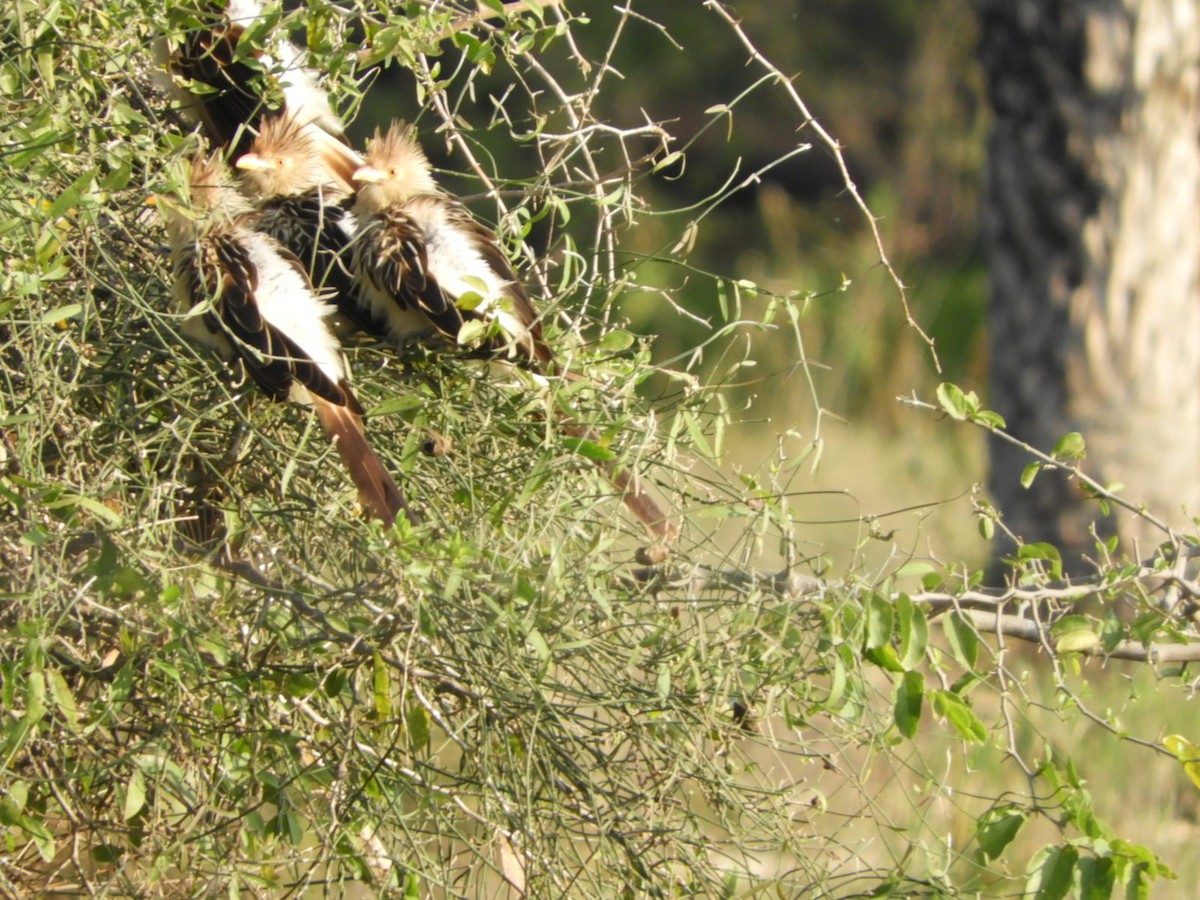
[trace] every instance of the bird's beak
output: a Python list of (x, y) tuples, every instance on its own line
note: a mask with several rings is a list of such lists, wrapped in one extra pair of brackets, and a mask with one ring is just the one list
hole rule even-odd
[(352, 178), (354, 182), (369, 184), (379, 183), (385, 180), (387, 176), (383, 170), (367, 165), (359, 168), (353, 173)]
[(246, 153), (239, 157), (234, 164), (236, 168), (246, 171), (256, 171), (260, 172), (269, 170), (274, 167), (269, 161), (253, 153)]

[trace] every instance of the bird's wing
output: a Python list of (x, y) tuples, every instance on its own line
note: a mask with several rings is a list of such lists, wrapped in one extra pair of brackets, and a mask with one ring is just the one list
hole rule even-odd
[(298, 257), (305, 267), (314, 289), (318, 294), (331, 296), (342, 316), (361, 331), (374, 335), (386, 335), (386, 323), (376, 316), (360, 295), (360, 289), (351, 269), (352, 244), (355, 231), (355, 220), (349, 209), (349, 199), (332, 200), (323, 196), (321, 191), (315, 189), (304, 194), (278, 199), (263, 205), (259, 227)]
[[(193, 295), (198, 300), (209, 299), (212, 307), (205, 317), (209, 328), (227, 333), (235, 350), (255, 383), (273, 399), (282, 400), (288, 397), (294, 384), (299, 384), (311, 394), (339, 406), (356, 407), (356, 403), (342, 385), (333, 381), (311, 357), (292, 339), (264, 318), (255, 299), (258, 286), (258, 273), (245, 246), (234, 233), (214, 233), (206, 238), (194, 269)], [(297, 259), (283, 257), (288, 263), (304, 269)]]
[(390, 297), (402, 308), (416, 310), (424, 314), (437, 329), (452, 340), (456, 340), (466, 318), (473, 318), (459, 309), (429, 271), (427, 250), (423, 232), (416, 221), (402, 210), (392, 209), (370, 221), (360, 224), (354, 253), (355, 269), (377, 289)]
[(535, 362), (546, 364), (552, 363), (554, 358), (542, 335), (541, 324), (528, 294), (503, 251), (494, 232), (479, 223), (464, 205), (456, 201), (446, 205), (447, 219), (452, 226), (459, 229), (469, 237), (476, 250), (495, 274), (508, 283), (505, 292), (510, 302), (511, 313), (527, 331), (527, 337), (514, 337), (521, 352)]
[(218, 25), (193, 31), (188, 34), (172, 60), (179, 75), (190, 81), (206, 86), (213, 92), (195, 95), (195, 106), (191, 111), (198, 117), (208, 136), (214, 143), (222, 145), (238, 142), (233, 155), (244, 153), (254, 136), (248, 129), (256, 126), (267, 107), (261, 90), (262, 70), (237, 57), (236, 47), (245, 29), (235, 23), (222, 22)]
[[(208, 92), (191, 95), (192, 112), (201, 122), (210, 140), (219, 145), (231, 145), (231, 157), (236, 158), (248, 150), (263, 117), (271, 108), (264, 93), (266, 70), (275, 68), (276, 62), (260, 51), (252, 54), (253, 62), (238, 53), (238, 45), (245, 31), (244, 25), (226, 20), (222, 14), (215, 14), (212, 25), (188, 33), (172, 57), (172, 67), (184, 79), (208, 87)], [(330, 171), (344, 189), (353, 191), (352, 173), (364, 163), (346, 141), (343, 126), (313, 71), (303, 67), (305, 53), (285, 39), (275, 45), (281, 52), (283, 71), (279, 77), (283, 113), (297, 118), (310, 136)]]

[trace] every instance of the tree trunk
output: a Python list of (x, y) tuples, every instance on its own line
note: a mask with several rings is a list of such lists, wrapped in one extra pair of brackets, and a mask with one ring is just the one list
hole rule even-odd
[[(982, 23), (980, 49), (994, 121), (988, 143), (988, 179), (984, 223), (991, 269), (991, 402), (1016, 436), (1046, 451), (1068, 431), (1080, 431), (1088, 444), (1085, 471), (1102, 481), (1124, 483), (1122, 494), (1175, 525), (1187, 524), (1185, 509), (1200, 515), (1200, 29), (1200, 0), (977, 0)], [(1128, 552), (1145, 555), (1164, 537), (1131, 514), (1109, 521), (1060, 473), (1042, 472), (1028, 491), (1018, 481), (1030, 456), (993, 440), (989, 486), (1009, 528), (1027, 540), (1047, 540), (1059, 545), (1072, 568), (1080, 568), (1079, 553), (1094, 554), (1089, 527), (1109, 535), (1118, 527)]]

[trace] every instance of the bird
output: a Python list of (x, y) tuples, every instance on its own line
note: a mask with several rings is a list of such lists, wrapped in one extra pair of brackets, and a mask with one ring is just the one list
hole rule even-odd
[[(511, 267), (494, 233), (476, 221), (464, 206), (441, 189), (413, 130), (403, 122), (393, 122), (386, 132), (378, 129), (365, 151), (365, 165), (352, 174), (358, 189), (352, 209), (357, 222), (350, 267), (373, 314), (387, 322), (387, 336), (397, 345), (431, 327), (456, 344), (471, 319), (484, 322), (485, 351), (504, 354), (540, 373), (558, 374), (558, 366), (528, 294)], [(668, 543), (674, 536), (673, 527), (657, 502), (639, 486), (631, 471), (612, 462), (601, 462), (607, 477), (621, 493), (624, 504), (655, 537)], [(589, 428), (572, 420), (568, 411), (558, 411), (560, 431), (576, 440), (598, 443), (600, 438)], [(564, 377), (576, 380), (583, 376), (566, 372)]]
[(485, 348), (504, 352), (539, 369), (553, 369), (553, 354), (543, 338), (541, 326), (529, 297), (501, 249), (494, 233), (476, 221), (463, 205), (440, 189), (433, 176), (432, 168), (412, 129), (403, 122), (393, 122), (386, 132), (378, 129), (366, 147), (365, 164), (351, 175), (357, 187), (353, 210), (358, 225), (350, 264), (370, 309), (386, 321), (389, 337), (399, 345), (431, 328), (454, 344), (459, 342), (466, 321), (484, 321)]
[(223, 5), (210, 1), (197, 15), (203, 24), (177, 39), (161, 38), (155, 45), (161, 73), (167, 75), (165, 87), (183, 112), (200, 123), (205, 134), (215, 146), (228, 147), (232, 159), (246, 152), (263, 118), (276, 108), (310, 136), (314, 146), (344, 190), (352, 190), (351, 174), (362, 165), (362, 158), (345, 140), (345, 128), (316, 72), (307, 66), (307, 54), (284, 36), (267, 35), (266, 47), (248, 52), (238, 47), (248, 29), (264, 19), (269, 5), (261, 0), (230, 0)]
[(327, 321), (334, 308), (314, 291), (301, 263), (273, 238), (250, 227), (255, 214), (251, 202), (237, 190), (219, 151), (194, 156), (189, 170), (187, 200), (181, 205), (168, 196), (157, 199), (167, 229), (173, 263), (173, 289), (177, 303), (188, 314), (184, 333), (229, 360), (239, 360), (255, 384), (274, 401), (290, 400), (313, 408), (358, 489), (360, 502), (367, 512), (390, 526), (402, 511), (412, 524), (419, 522), (402, 493), (366, 440), (361, 407), (350, 388), (340, 346)]
[(356, 229), (355, 216), (351, 210), (352, 196), (343, 189), (309, 130), (303, 124), (285, 113), (274, 113), (263, 118), (248, 151), (235, 159), (234, 165), (241, 173), (243, 186), (257, 208), (256, 229), (271, 236), (305, 264), (314, 288), (330, 296), (346, 324), (372, 336), (386, 337), (386, 321), (365, 303), (350, 268), (351, 248)]

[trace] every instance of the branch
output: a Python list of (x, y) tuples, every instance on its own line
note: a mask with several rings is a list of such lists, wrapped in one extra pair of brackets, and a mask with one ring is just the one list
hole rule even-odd
[[(1054, 641), (1048, 628), (1034, 619), (998, 611), (1008, 603), (1027, 605), (1049, 601), (1075, 603), (1115, 591), (1129, 592), (1135, 587), (1155, 589), (1169, 585), (1187, 596), (1200, 597), (1200, 585), (1167, 571), (1144, 565), (1127, 577), (1116, 581), (1034, 589), (1012, 588), (994, 591), (926, 592), (908, 595), (912, 602), (931, 608), (934, 615), (953, 608), (970, 620), (977, 630), (1040, 645), (1053, 653)], [(636, 568), (621, 577), (640, 585), (682, 594), (675, 602), (699, 602), (703, 593), (717, 590), (766, 591), (780, 597), (796, 599), (821, 593), (829, 587), (824, 580), (785, 569), (775, 573), (697, 565), (689, 569), (648, 566)], [(1159, 664), (1173, 662), (1200, 661), (1200, 641), (1199, 637), (1195, 642), (1175, 644), (1151, 643), (1123, 640), (1108, 651), (1101, 645), (1069, 651), (1109, 659), (1120, 659)], [(900, 594), (896, 592), (888, 598), (894, 602)]]
[(219, 567), (228, 573), (253, 585), (267, 594), (287, 601), (302, 616), (320, 627), (325, 638), (346, 647), (355, 654), (368, 656), (378, 652), (385, 664), (412, 678), (434, 681), (437, 690), (454, 696), (463, 701), (483, 701), (481, 695), (455, 679), (424, 669), (408, 665), (390, 654), (385, 653), (361, 635), (352, 634), (334, 626), (323, 612), (308, 602), (300, 591), (268, 578), (250, 561), (241, 559), (217, 562)]
[(755, 62), (770, 73), (787, 92), (793, 104), (803, 117), (802, 126), (810, 126), (824, 145), (828, 148), (838, 167), (844, 186), (867, 221), (874, 239), (879, 260), (897, 288), (907, 323), (928, 346), (936, 370), (940, 373), (942, 369), (933, 340), (914, 318), (908, 301), (907, 288), (896, 271), (884, 247), (882, 237), (878, 227), (878, 219), (872, 212), (851, 177), (839, 143), (821, 125), (810, 112), (790, 79), (759, 51), (733, 16), (718, 0), (705, 0), (704, 5), (715, 12), (731, 28)]
[(823, 592), (827, 585), (822, 579), (786, 569), (773, 573), (760, 572), (752, 569), (718, 568), (702, 564), (697, 564), (689, 568), (648, 565), (635, 568), (626, 573), (617, 573), (617, 579), (642, 587), (649, 585), (654, 589), (677, 592), (685, 596), (674, 598), (681, 602), (699, 602), (701, 594), (721, 590), (749, 591), (762, 590), (784, 598), (791, 598)]
[[(1200, 661), (1200, 643), (1170, 644), (1147, 644), (1131, 641), (1122, 641), (1109, 651), (1099, 645), (1071, 651), (1108, 659), (1121, 659), (1159, 664), (1170, 662)], [(964, 608), (961, 612), (978, 630), (1045, 646), (1054, 646), (1047, 630), (1037, 622), (1020, 616)]]

